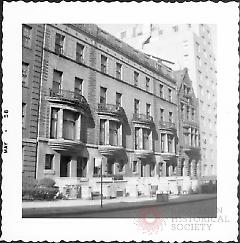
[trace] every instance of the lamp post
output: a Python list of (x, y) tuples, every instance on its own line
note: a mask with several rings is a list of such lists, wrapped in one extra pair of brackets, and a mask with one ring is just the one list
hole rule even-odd
[(100, 168), (100, 202), (101, 208), (103, 207), (102, 198), (103, 200), (102, 185), (102, 170), (103, 166), (102, 163), (103, 157), (97, 157), (95, 160), (95, 166), (99, 168)]
[(103, 197), (102, 190), (102, 159), (101, 157), (101, 161), (100, 172), (101, 182), (100, 186), (101, 200), (100, 198), (101, 204), (101, 209), (103, 206), (102, 201)]

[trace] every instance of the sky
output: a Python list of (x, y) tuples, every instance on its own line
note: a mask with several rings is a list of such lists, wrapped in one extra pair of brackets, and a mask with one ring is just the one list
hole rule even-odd
[[(136, 25), (134, 24), (98, 24), (99, 27), (106, 31), (115, 36), (119, 33), (127, 29), (131, 28)], [(217, 40), (217, 26), (215, 25), (209, 25), (212, 31), (212, 41), (215, 54), (216, 54)]]

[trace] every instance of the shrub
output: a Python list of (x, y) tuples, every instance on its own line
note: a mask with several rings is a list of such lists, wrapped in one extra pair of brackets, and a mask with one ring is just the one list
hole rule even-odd
[(33, 198), (37, 200), (51, 200), (55, 198), (58, 192), (58, 188), (56, 187), (36, 187), (34, 190), (33, 194)]
[(39, 185), (37, 186), (43, 187), (50, 188), (54, 187), (55, 183), (55, 181), (53, 179), (49, 178), (45, 177), (47, 178), (40, 179), (37, 184)]
[(31, 177), (23, 177), (22, 180), (22, 198), (25, 199), (33, 199), (33, 193), (37, 185), (37, 183), (36, 179), (35, 179)]

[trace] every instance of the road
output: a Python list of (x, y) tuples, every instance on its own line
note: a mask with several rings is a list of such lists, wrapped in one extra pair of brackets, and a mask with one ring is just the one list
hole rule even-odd
[[(144, 206), (140, 208), (133, 208), (129, 209), (125, 208), (120, 209), (116, 209), (108, 211), (105, 210), (101, 212), (101, 210), (99, 207), (99, 211), (91, 212), (68, 212), (64, 213), (64, 211), (58, 213), (54, 213), (54, 212), (42, 217), (53, 218), (132, 218), (159, 217), (163, 218), (198, 217), (216, 217), (217, 213), (217, 200), (215, 197), (214, 199), (210, 199), (198, 201), (178, 203), (179, 204), (173, 204), (149, 206)], [(34, 217), (34, 215), (28, 215), (28, 217)]]

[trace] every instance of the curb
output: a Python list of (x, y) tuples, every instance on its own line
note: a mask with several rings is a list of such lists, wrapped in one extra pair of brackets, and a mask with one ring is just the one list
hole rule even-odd
[[(22, 217), (25, 218), (36, 218), (38, 217), (43, 218), (47, 218), (52, 216), (50, 215), (55, 215), (59, 216), (67, 214), (71, 215), (77, 213), (82, 215), (87, 214), (102, 212), (110, 212), (127, 210), (136, 209), (144, 207), (150, 207), (163, 206), (181, 204), (185, 203), (189, 203), (201, 201), (210, 200), (217, 198), (217, 195), (212, 195), (211, 197), (203, 198), (197, 198), (189, 200), (175, 201), (176, 200), (166, 202), (146, 201), (138, 202), (134, 202), (134, 205), (130, 205), (133, 203), (123, 202), (127, 204), (128, 205), (118, 205), (121, 203), (113, 203), (105, 205), (105, 208), (100, 208), (100, 206), (97, 208), (93, 208), (89, 210), (85, 210), (87, 206), (80, 206), (64, 207), (65, 211), (64, 209), (63, 211), (63, 207), (49, 208), (48, 207), (47, 210), (52, 210), (52, 212), (50, 211), (51, 212), (44, 211), (46, 212), (41, 212), (41, 211), (46, 209), (47, 208), (34, 208), (38, 211), (34, 212), (28, 212), (33, 210), (33, 208), (29, 208), (23, 209), (22, 212)], [(93, 205), (95, 206), (97, 207), (97, 205)]]

